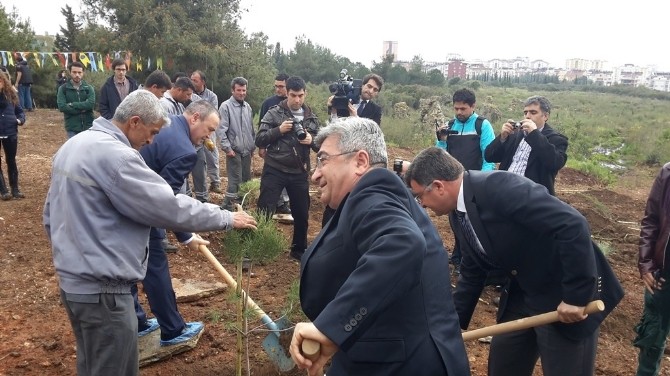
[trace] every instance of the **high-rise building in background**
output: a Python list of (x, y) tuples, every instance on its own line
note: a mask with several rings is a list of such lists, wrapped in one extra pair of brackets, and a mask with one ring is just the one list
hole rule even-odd
[(396, 41), (384, 41), (383, 44), (382, 58), (384, 58), (389, 55), (393, 56), (393, 61), (397, 61), (398, 57), (398, 42)]

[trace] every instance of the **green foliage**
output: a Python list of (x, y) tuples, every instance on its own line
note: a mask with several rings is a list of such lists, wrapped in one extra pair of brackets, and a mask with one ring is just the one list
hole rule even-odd
[(238, 193), (239, 197), (243, 198), (242, 206), (245, 208), (256, 207), (260, 191), (260, 179), (253, 179), (239, 185)]
[(15, 6), (11, 11), (7, 12), (4, 6), (0, 3), (0, 36), (0, 50), (9, 51), (30, 51), (36, 42), (34, 32), (31, 28), (29, 19), (24, 20), (19, 16)]
[(288, 247), (288, 242), (282, 232), (278, 230), (275, 222), (270, 218), (264, 214), (254, 211), (250, 213), (255, 217), (258, 224), (256, 230), (244, 229), (231, 231), (226, 234), (224, 240), (224, 247), (225, 253), (229, 260), (234, 263), (246, 256), (254, 262), (261, 264), (265, 263), (274, 259), (284, 252)]
[(299, 295), (300, 291), (300, 283), (298, 278), (291, 283), (281, 315), (286, 317), (292, 322), (300, 322), (309, 321), (303, 312), (300, 306), (300, 299)]
[(66, 22), (66, 26), (60, 28), (60, 34), (56, 34), (54, 45), (54, 51), (81, 51), (78, 41), (78, 37), (81, 32), (82, 25), (81, 22), (77, 21), (76, 17), (71, 7), (66, 4), (65, 8), (61, 8), (61, 13), (65, 18)]

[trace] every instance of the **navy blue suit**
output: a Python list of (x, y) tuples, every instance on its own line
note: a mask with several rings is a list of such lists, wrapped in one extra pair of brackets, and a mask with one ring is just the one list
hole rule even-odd
[[(467, 213), (473, 228), (490, 262), (507, 274), (509, 281), (502, 293), (497, 321), (507, 321), (556, 310), (561, 302), (581, 307), (596, 299), (602, 299), (606, 307), (605, 312), (589, 315), (587, 319), (573, 324), (558, 323), (510, 335), (494, 336), (489, 358), (489, 375), (530, 375), (539, 353), (548, 346), (554, 350), (541, 353), (544, 375), (591, 375), (594, 371), (587, 368), (594, 359), (599, 325), (623, 297), (623, 289), (600, 250), (592, 242), (587, 221), (577, 210), (553, 196), (541, 185), (521, 176), (505, 171), (486, 172), (468, 171), (463, 174), (463, 195)], [(454, 298), (462, 329), (467, 328), (490, 269), (476, 251), (474, 253), (460, 230), (455, 235), (463, 248), (461, 271)], [(512, 365), (508, 364), (512, 358), (522, 359)], [(586, 349), (579, 349), (585, 343), (589, 344)]]
[(339, 206), (334, 215), (302, 257), (300, 295), (302, 309), (315, 326), (339, 347), (327, 372), (329, 376), (350, 375), (391, 375), (434, 376), (447, 375), (466, 376), (470, 374), (468, 362), (452, 298), (448, 267), (448, 257), (438, 233), (426, 213), (417, 203), (399, 177), (389, 170), (376, 168), (363, 175), (352, 191)]
[[(176, 116), (170, 115), (171, 125), (163, 128), (155, 137), (152, 143), (141, 148), (140, 153), (149, 167), (163, 178), (172, 188), (175, 194), (179, 191), (184, 181), (195, 165), (197, 160), (196, 150), (190, 139), (190, 133), (188, 123), (183, 115)], [(149, 249), (149, 256), (147, 264), (147, 271), (143, 284), (152, 312), (155, 316), (161, 328), (161, 338), (165, 340), (173, 338), (181, 333), (185, 326), (185, 322), (178, 311), (175, 295), (172, 286), (167, 257), (162, 244), (166, 234), (165, 230), (152, 227), (150, 232)], [(138, 320), (141, 324), (146, 321), (146, 315), (137, 300), (137, 290), (133, 289)], [(181, 243), (191, 238), (192, 234), (175, 232), (177, 238)]]

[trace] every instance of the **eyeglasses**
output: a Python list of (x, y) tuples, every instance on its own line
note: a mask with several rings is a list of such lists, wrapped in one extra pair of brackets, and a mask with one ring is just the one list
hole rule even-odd
[(318, 154), (316, 158), (317, 160), (317, 168), (321, 168), (324, 166), (324, 162), (330, 160), (330, 159), (335, 157), (349, 154), (357, 152), (359, 150), (355, 150), (353, 151), (347, 152), (331, 155), (323, 153), (324, 154)]
[(414, 198), (416, 202), (420, 205), (422, 205), (422, 196), (427, 192), (431, 191), (432, 189), (433, 182), (430, 183), (430, 184), (425, 187), (421, 193), (415, 194), (414, 193)]
[(113, 70), (118, 71), (127, 71), (127, 69), (121, 68), (116, 68)]

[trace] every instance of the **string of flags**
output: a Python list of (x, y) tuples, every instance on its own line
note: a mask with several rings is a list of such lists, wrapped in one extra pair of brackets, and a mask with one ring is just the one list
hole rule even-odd
[[(129, 70), (142, 71), (142, 70), (163, 69), (163, 63), (164, 59), (160, 57), (153, 58), (149, 57), (134, 57), (131, 51), (116, 51), (104, 54), (99, 52), (36, 52), (0, 51), (1, 65), (8, 67), (16, 65), (16, 56), (21, 55), (27, 62), (34, 61), (38, 68), (42, 68), (49, 64), (67, 69), (70, 63), (75, 61), (79, 61), (88, 69), (94, 72), (98, 71), (102, 72), (111, 70), (111, 64), (113, 59), (120, 58), (124, 59)], [(171, 58), (167, 60), (168, 70), (173, 63)]]

